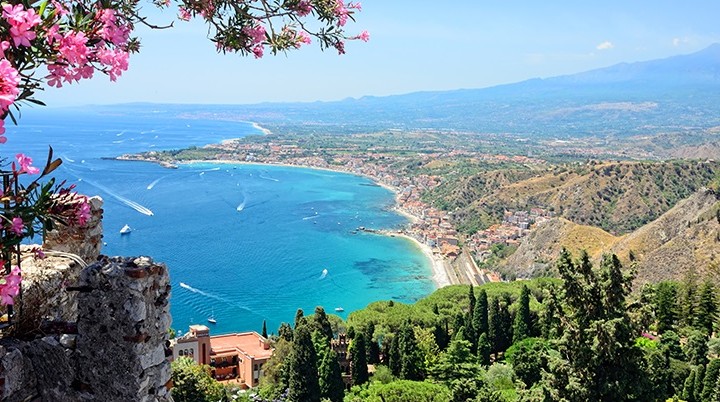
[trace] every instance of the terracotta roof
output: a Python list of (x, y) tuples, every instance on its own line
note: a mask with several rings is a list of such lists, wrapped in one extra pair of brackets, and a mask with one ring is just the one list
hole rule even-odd
[(272, 349), (264, 349), (263, 345), (264, 339), (260, 335), (255, 332), (210, 336), (211, 355), (226, 355), (227, 353), (237, 351), (247, 356), (255, 357), (255, 359), (265, 359), (271, 357), (273, 352)]

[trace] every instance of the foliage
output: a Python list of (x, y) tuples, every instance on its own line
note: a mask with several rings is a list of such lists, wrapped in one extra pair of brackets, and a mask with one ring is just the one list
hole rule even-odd
[(356, 334), (351, 343), (348, 352), (351, 356), (351, 365), (352, 383), (355, 385), (361, 385), (367, 382), (369, 378), (367, 363), (367, 352), (366, 348), (365, 337), (363, 333), (356, 333)]
[(320, 391), (318, 379), (318, 368), (316, 351), (311, 339), (310, 331), (307, 325), (301, 325), (295, 329), (294, 338), (294, 345), (288, 357), (288, 385), (289, 389), (288, 400), (294, 402), (311, 402), (320, 400)]
[(351, 391), (345, 398), (345, 402), (447, 402), (451, 400), (451, 395), (449, 389), (443, 385), (426, 382), (403, 380), (399, 380), (388, 384), (383, 384), (379, 382), (373, 382), (367, 388), (353, 387)]
[(541, 338), (526, 338), (521, 341), (515, 343), (506, 351), (505, 356), (506, 361), (512, 366), (516, 376), (529, 388), (540, 381), (542, 372), (548, 370), (548, 355), (550, 348), (549, 342)]
[(215, 402), (221, 400), (225, 395), (223, 386), (213, 379), (210, 373), (212, 369), (206, 365), (199, 365), (192, 359), (185, 357), (180, 357), (171, 363), (173, 387), (172, 392), (173, 399), (178, 402)]

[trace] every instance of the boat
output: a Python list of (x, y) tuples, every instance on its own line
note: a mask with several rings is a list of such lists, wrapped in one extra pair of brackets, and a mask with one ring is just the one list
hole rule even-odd
[(208, 322), (212, 324), (216, 324), (217, 322), (214, 316), (214, 308), (211, 314), (207, 319)]
[(129, 234), (132, 230), (129, 225), (126, 224), (121, 228), (120, 233), (121, 235), (125, 234)]
[(344, 312), (344, 308), (340, 307), (336, 307), (334, 310), (337, 312)]

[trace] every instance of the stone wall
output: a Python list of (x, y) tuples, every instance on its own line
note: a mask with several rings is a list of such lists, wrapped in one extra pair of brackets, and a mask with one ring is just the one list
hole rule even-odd
[(96, 196), (88, 198), (91, 209), (90, 217), (86, 225), (82, 227), (73, 226), (67, 227), (59, 225), (55, 230), (49, 231), (44, 235), (43, 249), (63, 253), (68, 253), (76, 255), (82, 260), (89, 264), (95, 261), (98, 257), (102, 247), (103, 229), (102, 225), (103, 209), (102, 210), (103, 201), (101, 197)]
[[(101, 226), (102, 203), (94, 202), (93, 217), (98, 217), (96, 224), (88, 226), (85, 232), (74, 227), (68, 236), (56, 231), (48, 244), (62, 253), (48, 252), (48, 259), (36, 260), (27, 256), (23, 261), (23, 298), (21, 320), (17, 327), (17, 337), (0, 339), (0, 398), (4, 401), (66, 401), (171, 402), (168, 332), (171, 322), (169, 311), (170, 284), (167, 268), (148, 257), (127, 258), (98, 256), (102, 235), (94, 231)], [(81, 255), (80, 259), (63, 253)], [(92, 244), (84, 244), (89, 238)]]

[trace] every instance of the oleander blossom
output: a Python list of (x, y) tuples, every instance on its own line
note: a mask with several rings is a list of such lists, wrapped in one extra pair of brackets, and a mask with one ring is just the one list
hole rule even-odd
[(26, 10), (22, 4), (15, 5), (5, 4), (3, 8), (2, 16), (10, 26), (9, 32), (15, 47), (21, 46), (30, 47), (31, 45), (30, 41), (34, 40), (37, 36), (33, 29), (42, 22), (40, 16), (38, 16), (33, 8)]
[(363, 41), (364, 42), (368, 42), (370, 38), (370, 33), (369, 35), (368, 31), (364, 30), (358, 35), (352, 38), (354, 39), (358, 39)]
[(22, 236), (24, 232), (24, 223), (21, 217), (14, 217), (11, 222), (10, 229), (16, 236)]
[(80, 202), (76, 209), (75, 213), (75, 217), (77, 222), (80, 226), (85, 226), (88, 222), (90, 218), (91, 214), (91, 209), (87, 198), (83, 198), (82, 202)]
[(5, 111), (14, 103), (19, 92), (18, 86), (20, 82), (20, 78), (17, 71), (7, 59), (2, 59), (0, 62), (0, 110)]
[(36, 174), (40, 172), (38, 168), (32, 166), (33, 159), (21, 153), (16, 154), (16, 158), (20, 166), (19, 174), (20, 173)]
[[(4, 283), (0, 283), (0, 303), (7, 305), (14, 305), (14, 300), (18, 295), (20, 291), (21, 277), (21, 271), (18, 265), (12, 267), (10, 274), (6, 275), (4, 279)], [(4, 267), (4, 261), (0, 261), (2, 262)]]
[(302, 31), (297, 32), (295, 39), (296, 43), (296, 48), (299, 48), (301, 45), (306, 44), (311, 44), (312, 41), (310, 35), (306, 33), (307, 32), (300, 30)]

